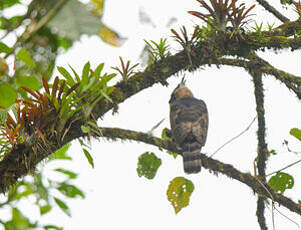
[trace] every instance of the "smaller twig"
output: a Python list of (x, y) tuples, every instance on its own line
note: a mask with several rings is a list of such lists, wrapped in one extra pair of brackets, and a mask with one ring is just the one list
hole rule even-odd
[(277, 212), (284, 217), (296, 225), (297, 225), (297, 226), (300, 230), (300, 225), (296, 222), (291, 219), (282, 213), (275, 207), (274, 207)]
[(274, 201), (272, 201), (272, 212), (271, 210), (272, 214), (272, 220), (273, 230), (275, 230), (275, 225), (274, 214), (275, 204), (274, 206)]
[(265, 0), (255, 0), (268, 11), (271, 13), (277, 18), (281, 21), (284, 22), (286, 22), (291, 21), (289, 19), (282, 14), (272, 6)]
[(300, 162), (301, 162), (301, 159), (299, 159), (299, 160), (288, 165), (281, 169), (270, 173), (265, 176), (270, 176), (271, 175), (282, 171), (290, 167), (295, 165)]
[(240, 133), (226, 142), (221, 146), (211, 155), (209, 156), (212, 157), (220, 150), (225, 146), (233, 141), (242, 135), (247, 131), (249, 130), (252, 125), (255, 121), (257, 117), (258, 116), (255, 116), (249, 125)]

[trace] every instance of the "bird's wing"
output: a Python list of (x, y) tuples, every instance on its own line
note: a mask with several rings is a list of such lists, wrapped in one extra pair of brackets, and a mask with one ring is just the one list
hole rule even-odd
[(206, 106), (204, 102), (200, 100), (193, 98), (182, 98), (184, 99), (178, 100), (171, 104), (170, 120), (171, 124), (172, 135), (176, 142), (180, 145), (188, 136), (192, 134), (195, 139), (203, 146), (205, 143), (207, 134), (208, 126), (208, 114)]
[(198, 100), (198, 102), (194, 103), (191, 109), (196, 111), (194, 112), (197, 116), (197, 119), (193, 122), (192, 127), (192, 132), (194, 136), (201, 145), (204, 146), (207, 138), (208, 126), (209, 119), (208, 117), (208, 113), (206, 105), (202, 100)]

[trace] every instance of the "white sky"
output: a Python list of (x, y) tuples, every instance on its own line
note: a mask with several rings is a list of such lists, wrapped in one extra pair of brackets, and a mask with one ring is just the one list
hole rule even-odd
[[(222, 175), (215, 176), (204, 169), (198, 175), (185, 175), (183, 172), (182, 157), (176, 159), (152, 146), (134, 142), (112, 142), (101, 140), (100, 142), (93, 140), (91, 152), (94, 158), (95, 169), (91, 168), (81, 151), (81, 147), (76, 142), (71, 146), (70, 154), (74, 159), (72, 163), (68, 162), (50, 163), (46, 170), (48, 173), (49, 168), (64, 167), (80, 173), (79, 178), (73, 182), (85, 191), (86, 199), (67, 200), (72, 212), (72, 218), (69, 218), (58, 208), (42, 218), (43, 222), (64, 226), (66, 230), (89, 229), (166, 229), (181, 230), (185, 228), (204, 229), (259, 229), (255, 213), (257, 196), (246, 186)], [(179, 20), (171, 27), (177, 29), (184, 24), (191, 31), (192, 25), (201, 21), (186, 13), (189, 10), (198, 10), (196, 0), (182, 1), (167, 0), (163, 1), (156, 0), (148, 1), (130, 0), (126, 1), (106, 0), (104, 22), (128, 39), (121, 48), (115, 48), (105, 44), (97, 37), (82, 36), (81, 41), (75, 43), (72, 49), (58, 58), (57, 65), (67, 67), (68, 63), (80, 72), (85, 62), (90, 61), (92, 68), (105, 61), (106, 71), (111, 71), (109, 67), (119, 65), (119, 56), (131, 60), (132, 64), (139, 62), (139, 56), (144, 44), (143, 39), (157, 41), (163, 37), (169, 37), (172, 33), (164, 26), (170, 18), (176, 16)], [(222, 67), (218, 69), (213, 66), (203, 68), (193, 73), (185, 73), (188, 87), (192, 90), (195, 96), (205, 101), (209, 111), (209, 130), (207, 142), (202, 152), (210, 154), (228, 140), (246, 128), (256, 114), (252, 80), (244, 70), (232, 67)], [(284, 139), (288, 140), (294, 150), (301, 150), (301, 144), (289, 135), (289, 129), (296, 127), (300, 128), (300, 116), (301, 110), (300, 103), (293, 94), (271, 76), (264, 77), (268, 149), (276, 149), (278, 156), (272, 156), (268, 162), (267, 173), (276, 170), (300, 158), (292, 153), (288, 153), (282, 145)], [(153, 133), (159, 137), (162, 129), (169, 126), (169, 108), (168, 101), (171, 93), (181, 79), (182, 75), (170, 77), (168, 88), (158, 84), (130, 98), (120, 105), (118, 114), (112, 116), (109, 111), (99, 122), (100, 126), (118, 127), (146, 132), (165, 117), (164, 123)], [(233, 165), (243, 172), (253, 172), (253, 161), (256, 156), (256, 133), (257, 123), (254, 123), (250, 130), (234, 142), (222, 149), (214, 158)], [(190, 204), (176, 215), (166, 196), (166, 191), (170, 180), (178, 176), (183, 176), (193, 181), (195, 189), (191, 197)], [(164, 161), (153, 181), (137, 177), (136, 169), (138, 156), (147, 151), (152, 151)], [(272, 53), (260, 54), (268, 61), (279, 68), (300, 76), (301, 71), (298, 65), (300, 58), (300, 51), (290, 52), (283, 51), (276, 54)], [(294, 175), (295, 185), (293, 189), (285, 191), (285, 195), (295, 200), (300, 199), (301, 185), (299, 173), (301, 167), (297, 165), (285, 171)], [(275, 212), (276, 229), (297, 229), (296, 225)], [(138, 19), (139, 8), (143, 8), (151, 17), (157, 27), (141, 25)], [(282, 208), (277, 207), (281, 212), (301, 225), (300, 217)], [(25, 205), (22, 209), (27, 216), (38, 216), (40, 210), (30, 209)], [(263, 9), (257, 5), (257, 14), (266, 19), (273, 20), (270, 14), (262, 15)], [(266, 209), (268, 225), (271, 229), (271, 211)], [(176, 44), (169, 38), (170, 44)]]

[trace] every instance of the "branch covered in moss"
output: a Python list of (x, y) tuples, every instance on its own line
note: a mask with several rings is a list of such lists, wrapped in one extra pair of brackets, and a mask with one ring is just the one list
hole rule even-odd
[(301, 48), (301, 37), (289, 38), (282, 36), (249, 36), (246, 40), (246, 45), (250, 47), (250, 49), (255, 50), (265, 48), (277, 50), (290, 48), (292, 51), (297, 50)]
[(108, 139), (115, 141), (116, 139), (125, 140), (132, 140), (136, 141), (141, 142), (159, 147), (159, 149), (167, 149), (173, 152), (177, 152), (177, 153), (181, 154), (181, 148), (177, 147), (175, 143), (170, 141), (161, 139), (146, 133), (133, 131), (132, 130), (128, 130), (117, 128), (100, 128), (100, 129), (102, 136), (99, 137), (105, 137)]
[[(217, 160), (212, 159), (204, 154), (201, 154), (202, 166), (210, 171), (223, 174), (231, 178), (239, 181), (245, 184), (251, 188), (255, 192), (264, 197), (269, 198), (282, 205), (292, 211), (297, 213), (301, 216), (301, 209), (299, 205), (288, 198), (282, 195), (277, 193), (265, 182), (259, 180), (259, 178), (255, 177), (248, 173), (241, 172), (229, 164), (226, 164)], [(181, 150), (171, 141), (163, 140), (159, 138), (151, 136), (145, 133), (129, 130), (125, 130), (117, 128), (101, 128), (102, 136), (100, 137), (108, 138), (114, 140), (118, 139), (125, 140), (133, 140), (137, 141), (142, 142), (156, 146), (160, 148), (181, 154)]]
[[(262, 74), (259, 69), (255, 66), (250, 68), (249, 73), (250, 72), (253, 78), (254, 86), (254, 91), (256, 103), (256, 108), (258, 123), (257, 137), (258, 141), (257, 154), (257, 164), (259, 179), (266, 182), (266, 171), (265, 173), (267, 156), (268, 155), (267, 144), (265, 140), (266, 131), (265, 126), (265, 121), (264, 98), (264, 92), (262, 78)], [(264, 204), (265, 198), (261, 197), (258, 197), (257, 206), (257, 210), (256, 214), (257, 216), (258, 222), (262, 230), (267, 229), (265, 221), (264, 212), (265, 208)]]
[(260, 196), (258, 196), (257, 203), (257, 209), (256, 214), (259, 225), (261, 230), (268, 230), (267, 226), (266, 225), (266, 220), (264, 215), (265, 205), (265, 198)]

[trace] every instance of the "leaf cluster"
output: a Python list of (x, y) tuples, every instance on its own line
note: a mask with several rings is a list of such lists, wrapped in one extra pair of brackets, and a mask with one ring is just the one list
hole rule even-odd
[(153, 62), (157, 62), (164, 59), (169, 56), (170, 56), (170, 47), (167, 43), (167, 39), (160, 38), (160, 39), (159, 43), (156, 43), (156, 42), (152, 40), (149, 42), (145, 40), (144, 40), (147, 46), (147, 49), (149, 53), (151, 58), (150, 62), (153, 63)]
[[(247, 9), (246, 8), (244, 3), (237, 6), (237, 0), (210, 0), (211, 7), (203, 0), (197, 0), (201, 5), (201, 7), (205, 9), (208, 13), (207, 14), (196, 11), (187, 12), (199, 18), (214, 27), (220, 30), (225, 30), (227, 26), (228, 22), (231, 22), (232, 26), (236, 29), (246, 24), (247, 22), (246, 18), (251, 15), (248, 15), (251, 10), (256, 6), (253, 5)], [(211, 19), (212, 17), (213, 21)]]

